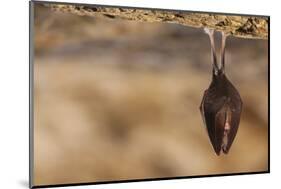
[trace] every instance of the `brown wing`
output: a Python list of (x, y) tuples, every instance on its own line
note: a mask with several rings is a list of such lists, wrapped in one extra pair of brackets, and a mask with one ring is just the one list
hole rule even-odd
[(211, 90), (206, 90), (203, 97), (200, 107), (201, 114), (205, 124), (211, 143), (217, 155), (219, 155), (221, 150), (221, 146), (223, 137), (224, 126), (225, 122), (225, 117), (226, 108), (223, 107), (226, 103), (226, 98), (224, 97), (215, 97)]
[(203, 106), (204, 103), (207, 90), (205, 90), (204, 93), (201, 103), (199, 108), (200, 110), (201, 116), (203, 120), (205, 126), (206, 128), (206, 122), (204, 112), (204, 106), (203, 108), (204, 104)]

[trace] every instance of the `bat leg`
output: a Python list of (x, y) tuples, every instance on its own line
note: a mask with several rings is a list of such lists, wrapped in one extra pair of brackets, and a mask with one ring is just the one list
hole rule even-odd
[(221, 70), (224, 74), (225, 72), (224, 73), (225, 67), (225, 52), (226, 42), (227, 34), (223, 32), (221, 32), (222, 39), (221, 42), (221, 53), (220, 51), (221, 59)]
[(217, 58), (215, 48), (214, 34), (214, 30), (213, 29), (205, 28), (204, 29), (205, 33), (207, 33), (208, 34), (211, 45), (211, 59), (213, 66), (213, 67), (215, 74), (217, 74), (219, 70), (218, 64), (217, 62)]

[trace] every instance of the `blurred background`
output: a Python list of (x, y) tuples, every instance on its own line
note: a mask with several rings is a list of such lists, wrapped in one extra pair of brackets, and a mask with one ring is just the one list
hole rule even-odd
[[(266, 40), (254, 40), (229, 37), (227, 41), (226, 70), (228, 77), (240, 92), (244, 104), (240, 126), (236, 138), (228, 155), (217, 156), (211, 145), (200, 114), (199, 107), (204, 93), (211, 81), (211, 67), (209, 39), (202, 29), (196, 29), (173, 24), (143, 23), (113, 19), (97, 19), (92, 17), (80, 16), (52, 11), (48, 8), (36, 3), (35, 9), (34, 60), (34, 185), (105, 181), (129, 179), (159, 178), (168, 177), (266, 171), (268, 166), (268, 45)], [(219, 47), (219, 34), (216, 41)]]

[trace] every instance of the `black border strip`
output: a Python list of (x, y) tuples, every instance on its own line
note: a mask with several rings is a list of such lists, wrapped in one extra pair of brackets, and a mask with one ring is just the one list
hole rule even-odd
[(271, 130), (270, 123), (270, 15), (268, 18), (268, 170), (270, 174), (270, 134)]
[(40, 188), (59, 187), (80, 186), (91, 185), (107, 184), (124, 183), (140, 182), (147, 181), (164, 181), (178, 179), (182, 179), (201, 178), (220, 177), (230, 176), (249, 175), (265, 174), (270, 173), (269, 170), (267, 171), (255, 172), (251, 172), (233, 173), (220, 174), (206, 175), (187, 176), (171, 177), (156, 178), (138, 179), (121, 180), (107, 181), (92, 182), (78, 183), (62, 184), (44, 185), (38, 185), (31, 187), (34, 188)]
[(31, 189), (33, 185), (34, 163), (34, 116), (33, 98), (34, 90), (33, 92), (34, 87), (33, 83), (34, 79), (33, 63), (34, 59), (34, 45), (33, 41), (34, 33), (34, 4), (31, 0), (29, 3), (29, 52), (29, 186)]
[[(231, 13), (211, 12), (197, 11), (183, 10), (167, 9), (151, 8), (139, 7), (117, 6), (106, 5), (94, 4), (84, 4), (80, 3), (60, 2), (30, 0), (29, 3), (29, 66), (29, 188), (38, 188), (61, 187), (75, 186), (94, 185), (103, 184), (126, 183), (148, 181), (161, 181), (177, 179), (203, 178), (217, 177), (230, 176), (249, 175), (260, 174), (265, 174), (270, 173), (270, 16), (266, 15), (255, 15), (243, 14)], [(203, 13), (223, 15), (245, 16), (264, 17), (268, 17), (268, 170), (265, 171), (255, 172), (225, 173), (221, 174), (198, 175), (194, 176), (187, 176), (169, 177), (157, 178), (135, 179), (124, 180), (104, 181), (95, 182), (73, 183), (68, 183), (45, 185), (33, 185), (34, 163), (33, 159), (34, 153), (34, 135), (33, 133), (34, 129), (33, 114), (34, 116), (33, 97), (33, 86), (34, 79), (33, 74), (34, 74), (33, 69), (34, 47), (33, 41), (34, 27), (33, 29), (34, 21), (34, 3), (57, 4), (75, 5), (86, 6), (100, 6), (114, 8), (133, 8), (146, 10), (150, 10), (152, 9), (162, 11), (173, 11), (191, 13)]]

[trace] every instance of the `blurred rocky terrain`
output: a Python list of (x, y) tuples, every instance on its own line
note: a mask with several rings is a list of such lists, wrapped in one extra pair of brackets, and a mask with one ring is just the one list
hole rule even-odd
[(216, 156), (209, 141), (199, 110), (204, 90), (208, 87), (211, 77), (210, 44), (207, 35), (200, 29), (194, 29), (174, 24), (144, 23), (87, 17), (55, 12), (37, 4), (35, 8), (35, 23), (34, 46), (35, 50), (34, 67), (34, 178), (35, 185), (136, 179), (246, 172), (266, 171), (268, 167), (268, 49), (267, 40), (249, 40), (229, 37), (227, 41), (226, 70), (229, 78), (240, 92), (244, 104), (240, 126), (236, 138), (228, 155)]

